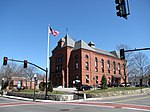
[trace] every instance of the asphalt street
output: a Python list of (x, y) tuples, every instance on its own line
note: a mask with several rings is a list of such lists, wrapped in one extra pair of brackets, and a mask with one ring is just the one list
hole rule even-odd
[(92, 100), (88, 100), (69, 102), (50, 102), (52, 101), (46, 102), (41, 102), (25, 101), (13, 99), (11, 99), (0, 97), (0, 112), (91, 112), (89, 111), (96, 112), (143, 112), (147, 111), (150, 112), (150, 95), (137, 95), (135, 96), (117, 97), (110, 97), (99, 99)]

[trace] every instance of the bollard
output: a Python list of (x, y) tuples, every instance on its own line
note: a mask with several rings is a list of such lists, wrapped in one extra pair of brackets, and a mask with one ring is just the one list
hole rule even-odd
[(84, 96), (84, 100), (86, 100), (86, 94), (84, 88), (83, 91), (84, 95), (83, 93)]

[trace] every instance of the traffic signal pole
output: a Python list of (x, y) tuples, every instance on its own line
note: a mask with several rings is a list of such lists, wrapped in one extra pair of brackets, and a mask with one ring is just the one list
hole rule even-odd
[(137, 51), (146, 50), (150, 50), (150, 48), (144, 48), (136, 49), (136, 48), (132, 50), (126, 50), (123, 52), (128, 52)]
[[(45, 69), (33, 63), (29, 62), (26, 60), (23, 61), (21, 60), (8, 59), (8, 57), (4, 57), (4, 58), (3, 62), (4, 61), (3, 65), (7, 65), (7, 60), (16, 62), (20, 62), (26, 64), (24, 63), (32, 65), (44, 71), (45, 73), (46, 71), (46, 88), (45, 99), (49, 98), (48, 97), (47, 90), (47, 84), (48, 86), (47, 82), (48, 68)], [(25, 68), (27, 68), (27, 65), (24, 65)], [(5, 63), (5, 61), (6, 61), (6, 62)]]
[[(130, 52), (137, 51), (146, 50), (150, 50), (150, 48), (142, 48), (136, 49), (136, 48), (132, 50), (128, 50), (120, 49), (120, 58), (121, 60), (125, 60), (125, 52)], [(125, 64), (124, 68), (124, 72), (125, 80), (125, 88), (127, 86), (126, 79), (126, 69), (125, 71), (126, 66)], [(143, 75), (142, 78), (143, 80)], [(142, 86), (140, 87), (142, 88)], [(140, 90), (142, 91), (142, 89)]]
[(150, 48), (142, 48), (136, 49), (137, 48), (130, 50), (128, 50), (120, 49), (120, 59), (124, 60), (125, 58), (125, 52), (130, 52), (137, 51), (146, 50), (150, 50)]

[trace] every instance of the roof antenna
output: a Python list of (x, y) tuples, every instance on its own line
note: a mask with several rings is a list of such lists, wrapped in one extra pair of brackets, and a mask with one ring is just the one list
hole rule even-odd
[(66, 35), (68, 35), (68, 28), (66, 28)]

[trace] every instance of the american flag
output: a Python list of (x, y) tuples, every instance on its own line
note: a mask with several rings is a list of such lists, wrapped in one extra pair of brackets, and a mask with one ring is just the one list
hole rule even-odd
[(49, 26), (49, 33), (55, 35), (53, 36), (58, 36), (59, 34), (59, 32), (53, 29)]

